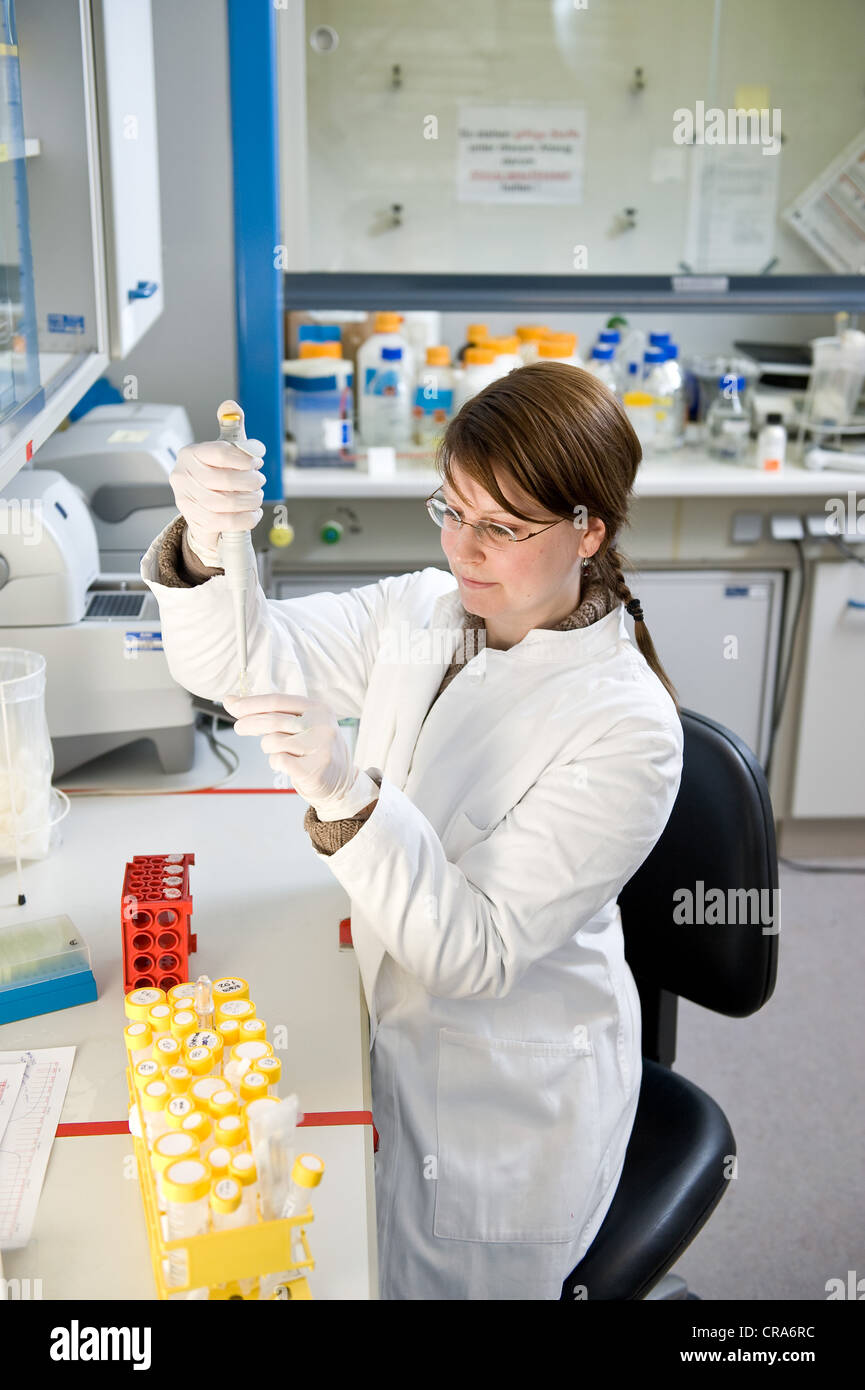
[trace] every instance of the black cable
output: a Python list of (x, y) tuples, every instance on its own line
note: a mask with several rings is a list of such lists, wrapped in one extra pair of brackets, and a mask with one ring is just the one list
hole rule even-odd
[(865, 874), (865, 866), (830, 866), (819, 864), (806, 864), (801, 862), (779, 857), (778, 863), (791, 869), (803, 872), (816, 873), (845, 874)]
[(832, 535), (830, 538), (832, 542), (841, 553), (847, 558), (859, 564), (865, 565), (865, 556), (856, 553), (856, 551), (847, 545), (841, 537)]
[(786, 699), (801, 618), (803, 612), (806, 587), (806, 570), (803, 545), (800, 539), (792, 542), (796, 549), (799, 577), (799, 588), (791, 626), (786, 666), (780, 682), (771, 725), (769, 748), (766, 759), (765, 772), (768, 781), (773, 754), (775, 750), (776, 738)]

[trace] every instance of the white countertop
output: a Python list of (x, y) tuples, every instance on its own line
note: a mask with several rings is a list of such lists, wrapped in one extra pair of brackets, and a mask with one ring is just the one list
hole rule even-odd
[[(645, 498), (795, 496), (846, 496), (850, 490), (865, 494), (865, 470), (854, 472), (835, 470), (810, 470), (791, 462), (776, 473), (716, 461), (699, 448), (687, 445), (667, 460), (645, 459), (638, 469), (633, 495)], [(432, 456), (426, 451), (400, 450), (396, 457), (396, 472), (389, 476), (369, 476), (365, 454), (358, 454), (356, 467), (299, 468), (288, 463), (283, 468), (284, 498), (426, 498), (442, 481), (432, 466)]]
[[(272, 1039), (274, 1027), (285, 1028), (281, 1096), (296, 1091), (309, 1121), (309, 1147), (325, 1158), (326, 1173), (309, 1238), (317, 1268), (309, 1278), (314, 1298), (375, 1298), (375, 1235), (372, 1124), (337, 1121), (330, 1112), (370, 1112), (368, 1025), (354, 954), (338, 948), (338, 921), (348, 913), (348, 899), (301, 829), (306, 803), (293, 793), (273, 791), (274, 775), (257, 739), (240, 739), (223, 727), (219, 738), (240, 755), (241, 767), (219, 794), (74, 797), (62, 827), (62, 842), (45, 860), (24, 862), (25, 906), (17, 908), (14, 864), (0, 865), (0, 926), (67, 912), (90, 948), (98, 1001), (0, 1026), (0, 1050), (75, 1045), (77, 1053), (59, 1124), (127, 1120), (120, 908), (125, 863), (136, 854), (195, 852), (190, 878), (197, 952), (190, 957), (195, 974), (239, 974), (250, 981), (251, 995)], [(122, 1134), (61, 1136), (54, 1141), (32, 1241), (25, 1250), (4, 1254), (4, 1276), (43, 1278), (44, 1297), (154, 1298), (138, 1183), (124, 1180), (124, 1156), (133, 1154), (131, 1136)], [(116, 751), (56, 781), (63, 788), (103, 785), (138, 788), (205, 787), (226, 775), (200, 731), (196, 734), (196, 764), (189, 773), (165, 778), (150, 744)], [(87, 1260), (69, 1258), (74, 1249), (88, 1251)]]

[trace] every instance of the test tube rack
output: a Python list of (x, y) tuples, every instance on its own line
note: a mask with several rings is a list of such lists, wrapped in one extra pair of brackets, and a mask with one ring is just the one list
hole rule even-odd
[(157, 987), (166, 991), (191, 977), (188, 956), (197, 949), (196, 937), (190, 930), (192, 899), (189, 884), (189, 868), (195, 861), (194, 853), (164, 855), (136, 855), (125, 867), (121, 907), (124, 983), (124, 992), (143, 987)]
[[(305, 1272), (315, 1268), (304, 1228), (314, 1220), (312, 1206), (294, 1217), (264, 1221), (260, 1216), (255, 1224), (173, 1240), (163, 1239), (155, 1181), (146, 1140), (133, 1135), (137, 1169), (144, 1207), (147, 1235), (158, 1299), (163, 1300), (191, 1289), (208, 1287), (211, 1301), (255, 1298), (241, 1292), (238, 1280), (284, 1271), (298, 1271), (296, 1278), (282, 1282), (290, 1300), (312, 1300)], [(163, 1262), (178, 1248), (186, 1251), (188, 1280), (184, 1285), (167, 1285)], [(131, 1104), (137, 1105), (142, 1134), (146, 1133), (131, 1069), (127, 1066), (126, 1075)], [(295, 1261), (293, 1246), (299, 1241), (305, 1258)]]

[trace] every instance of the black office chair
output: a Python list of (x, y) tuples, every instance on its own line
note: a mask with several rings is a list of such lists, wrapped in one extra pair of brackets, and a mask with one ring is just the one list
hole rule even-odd
[[(736, 1143), (728, 1120), (713, 1098), (674, 1070), (678, 996), (732, 1017), (746, 1017), (761, 1008), (774, 992), (778, 957), (777, 860), (773, 817), (765, 776), (753, 753), (736, 735), (711, 719), (683, 709), (684, 749), (682, 782), (671, 816), (659, 843), (619, 896), (627, 957), (641, 999), (643, 1072), (638, 1107), (619, 1185), (603, 1223), (586, 1254), (563, 1285), (562, 1300), (574, 1300), (581, 1285), (588, 1300), (696, 1299), (679, 1276), (667, 1274), (704, 1225), (726, 1190)], [(683, 889), (693, 894), (693, 918), (712, 888), (723, 890), (722, 923), (679, 925), (673, 919), (688, 909)]]

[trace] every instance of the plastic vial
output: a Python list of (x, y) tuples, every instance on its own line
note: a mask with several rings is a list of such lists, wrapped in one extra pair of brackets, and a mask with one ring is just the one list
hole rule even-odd
[(187, 1095), (171, 1096), (166, 1107), (166, 1120), (168, 1129), (181, 1129), (184, 1119), (195, 1111), (196, 1107), (192, 1099)]
[(154, 1173), (158, 1207), (161, 1212), (165, 1212), (166, 1205), (162, 1182), (162, 1178), (165, 1168), (182, 1158), (198, 1158), (198, 1146), (194, 1135), (178, 1131), (168, 1131), (156, 1140), (151, 1153), (151, 1165)]
[(222, 977), (213, 982), (212, 989), (214, 1002), (217, 1009), (230, 999), (249, 999), (249, 985), (247, 981), (238, 977)]
[(140, 1091), (150, 1082), (161, 1078), (161, 1069), (158, 1062), (152, 1058), (148, 1058), (136, 1063), (133, 1072), (133, 1077), (136, 1088)]
[[(282, 1220), (295, 1216), (304, 1209), (308, 1203), (310, 1191), (320, 1183), (324, 1172), (324, 1162), (319, 1156), (309, 1153), (304, 1153), (297, 1156), (293, 1164), (291, 1180), (282, 1212)], [(295, 1271), (288, 1270), (278, 1273), (264, 1276), (261, 1282), (260, 1299), (289, 1299), (289, 1294), (284, 1284), (295, 1277)]]
[[(213, 1231), (232, 1229), (249, 1224), (246, 1218), (241, 1184), (236, 1178), (229, 1176), (218, 1179), (213, 1185), (210, 1194), (210, 1209)], [(258, 1279), (254, 1276), (237, 1280), (240, 1291), (247, 1297), (252, 1295), (258, 1283)]]
[(227, 1083), (239, 1088), (240, 1078), (264, 1056), (272, 1055), (273, 1051), (272, 1045), (262, 1040), (242, 1041), (232, 1047), (229, 1061), (224, 1068), (224, 1075)]
[(240, 1098), (243, 1103), (247, 1103), (268, 1095), (268, 1081), (266, 1076), (256, 1068), (251, 1068), (240, 1080)]
[(240, 1104), (237, 1096), (232, 1089), (225, 1087), (223, 1082), (222, 1087), (211, 1095), (208, 1104), (208, 1109), (212, 1118), (217, 1121), (228, 1115), (240, 1115)]
[(152, 1053), (152, 1031), (148, 1023), (135, 1022), (128, 1024), (124, 1031), (124, 1037), (127, 1051), (133, 1070), (139, 1062), (151, 1059)]
[(208, 1029), (212, 1027), (214, 1022), (214, 1000), (212, 983), (208, 975), (201, 975), (196, 982), (196, 990), (193, 1000), (194, 1011), (197, 1017), (199, 1029)]
[(228, 1050), (239, 1041), (239, 1024), (236, 1019), (220, 1016), (214, 1030), (219, 1034), (223, 1044), (223, 1051)]
[(766, 423), (758, 433), (755, 459), (757, 468), (766, 471), (779, 471), (784, 467), (786, 452), (787, 433), (783, 423), (783, 417), (780, 413), (772, 412), (767, 415)]
[(741, 400), (741, 394), (745, 386), (745, 379), (728, 374), (719, 379), (719, 394), (708, 411), (706, 422), (708, 453), (714, 457), (733, 462), (740, 462), (744, 457), (749, 446), (750, 427), (748, 417)]
[(619, 385), (619, 375), (614, 363), (614, 349), (610, 347), (594, 347), (585, 369), (604, 383), (613, 393), (617, 392)]
[(167, 1003), (161, 1003), (152, 1007), (148, 1013), (148, 1019), (154, 1038), (169, 1032), (172, 1010), (171, 1006)]
[(210, 1117), (202, 1111), (195, 1109), (181, 1121), (181, 1132), (192, 1134), (198, 1144), (201, 1158), (205, 1158), (210, 1149), (215, 1146), (215, 1137), (212, 1123)]
[(140, 1094), (140, 1103), (142, 1108), (145, 1133), (148, 1145), (152, 1149), (154, 1142), (169, 1128), (166, 1113), (166, 1104), (170, 1097), (170, 1090), (163, 1080), (155, 1080), (147, 1083)]
[(266, 1039), (266, 1025), (263, 1020), (256, 1017), (251, 1017), (240, 1022), (239, 1029), (239, 1041), (254, 1041)]
[(210, 1049), (213, 1055), (214, 1073), (218, 1076), (222, 1068), (224, 1045), (224, 1040), (221, 1034), (213, 1028), (196, 1031), (187, 1037), (184, 1044), (186, 1053), (192, 1048), (205, 1047)]
[(189, 1095), (197, 1107), (206, 1113), (211, 1114), (210, 1103), (212, 1096), (224, 1090), (224, 1080), (219, 1077), (203, 1077), (194, 1080), (189, 1089)]
[(183, 1061), (182, 1046), (178, 1040), (169, 1034), (165, 1034), (155, 1039), (152, 1055), (163, 1070)]
[(213, 1050), (208, 1046), (185, 1048), (184, 1055), (185, 1064), (196, 1078), (208, 1078), (214, 1076), (215, 1062)]
[(272, 1057), (263, 1057), (255, 1065), (255, 1070), (266, 1076), (268, 1083), (268, 1095), (273, 1097), (277, 1095), (282, 1070), (280, 1058)]
[(248, 1141), (248, 1135), (247, 1124), (244, 1116), (228, 1114), (215, 1121), (214, 1140), (218, 1146), (227, 1148), (233, 1154), (244, 1148)]
[(208, 1152), (204, 1160), (210, 1171), (213, 1180), (228, 1176), (232, 1155), (230, 1150), (220, 1145), (215, 1145)]
[(258, 1176), (253, 1154), (246, 1152), (238, 1152), (233, 1155), (229, 1169), (230, 1175), (240, 1183), (242, 1191), (242, 1204), (245, 1215), (245, 1224), (255, 1224), (258, 1219)]
[(170, 1024), (170, 1033), (179, 1043), (183, 1044), (186, 1038), (197, 1030), (198, 1022), (195, 1012), (189, 1008), (175, 1011)]
[(224, 1003), (217, 1004), (217, 1027), (223, 1019), (233, 1019), (238, 1021), (255, 1016), (255, 1004), (248, 999), (237, 999), (227, 999)]
[(167, 1083), (173, 1095), (185, 1095), (189, 1092), (193, 1077), (188, 1068), (182, 1064), (175, 1064), (163, 1071), (163, 1078)]
[(145, 987), (134, 990), (125, 996), (124, 1007), (127, 1018), (134, 1022), (147, 1022), (148, 1013), (154, 1005), (165, 1002), (165, 993), (162, 989)]
[(196, 985), (192, 982), (184, 982), (172, 987), (168, 992), (167, 1001), (173, 1009), (179, 1006), (181, 1001), (187, 1002), (195, 996)]
[[(209, 1210), (210, 1174), (206, 1165), (198, 1159), (187, 1158), (174, 1162), (164, 1170), (162, 1177), (166, 1208), (166, 1226), (169, 1240), (178, 1240), (207, 1233)], [(189, 1276), (188, 1256), (183, 1248), (168, 1252), (166, 1283), (170, 1286), (185, 1285)], [(209, 1289), (203, 1287), (168, 1296), (175, 1299), (209, 1299)]]

